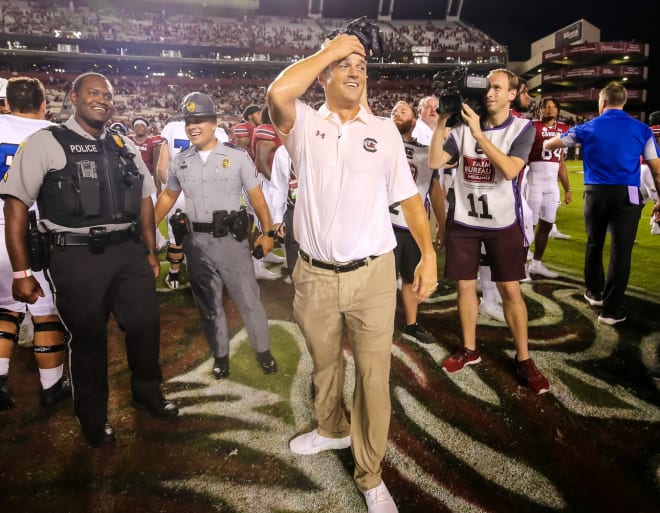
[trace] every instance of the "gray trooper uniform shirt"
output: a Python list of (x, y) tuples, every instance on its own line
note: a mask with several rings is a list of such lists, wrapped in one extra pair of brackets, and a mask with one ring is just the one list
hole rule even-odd
[[(222, 304), (223, 285), (226, 286), (242, 317), (252, 346), (257, 353), (264, 352), (270, 348), (266, 313), (260, 299), (260, 290), (255, 277), (247, 239), (239, 242), (230, 235), (217, 238), (210, 233), (193, 232), (183, 238), (183, 247), (192, 290), (200, 313), (201, 321), (210, 347), (215, 358), (227, 356), (229, 351), (226, 319)], [(186, 213), (191, 222), (211, 223), (216, 210), (235, 211), (239, 209), (242, 190), (249, 191), (261, 185), (254, 166), (246, 151), (231, 145), (218, 142), (217, 146), (209, 152), (205, 162), (196, 148), (192, 146), (178, 154), (170, 165), (167, 188), (173, 191), (182, 191), (185, 197)]]

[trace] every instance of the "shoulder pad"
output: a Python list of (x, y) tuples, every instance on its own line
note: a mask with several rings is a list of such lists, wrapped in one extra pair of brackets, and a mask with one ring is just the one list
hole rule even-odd
[(223, 142), (222, 144), (227, 147), (245, 152), (247, 153), (246, 149), (245, 149), (234, 144), (230, 142)]

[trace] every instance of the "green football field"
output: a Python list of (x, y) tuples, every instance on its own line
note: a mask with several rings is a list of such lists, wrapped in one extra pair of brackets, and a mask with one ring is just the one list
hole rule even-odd
[[(583, 214), (583, 186), (582, 161), (567, 161), (570, 182), (573, 195), (573, 202), (569, 205), (562, 204), (557, 215), (557, 227), (564, 233), (571, 235), (571, 240), (550, 239), (544, 257), (544, 263), (549, 267), (570, 276), (581, 278), (583, 273), (584, 255), (586, 243)], [(660, 294), (660, 276), (657, 271), (657, 263), (660, 247), (660, 236), (650, 234), (650, 218), (652, 203), (648, 203), (644, 208), (637, 232), (636, 243), (633, 252), (633, 262), (630, 279), (630, 286), (644, 289), (654, 294)], [(605, 269), (609, 258), (609, 236), (604, 251)]]

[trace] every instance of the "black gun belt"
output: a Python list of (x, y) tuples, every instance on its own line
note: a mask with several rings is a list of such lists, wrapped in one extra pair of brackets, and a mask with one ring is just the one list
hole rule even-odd
[(379, 256), (372, 256), (365, 258), (354, 260), (346, 263), (338, 264), (317, 260), (313, 258), (301, 250), (298, 251), (302, 259), (311, 265), (322, 269), (331, 270), (337, 273), (351, 272), (368, 264), (369, 260), (375, 260)]
[(190, 224), (192, 225), (192, 229), (194, 232), (207, 233), (214, 233), (214, 227), (213, 223), (193, 222)]
[[(56, 246), (88, 246), (90, 243), (90, 234), (86, 234), (67, 232), (58, 232), (50, 231), (48, 235), (50, 243)], [(129, 229), (124, 230), (110, 231), (106, 232), (102, 237), (105, 244), (114, 244), (121, 243), (133, 238), (133, 236)]]

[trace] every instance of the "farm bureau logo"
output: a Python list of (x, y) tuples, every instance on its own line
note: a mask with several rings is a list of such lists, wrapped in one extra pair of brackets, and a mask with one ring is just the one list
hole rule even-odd
[(494, 183), (494, 169), (489, 159), (469, 157), (470, 156), (464, 156), (463, 169), (463, 174), (465, 182), (480, 183)]

